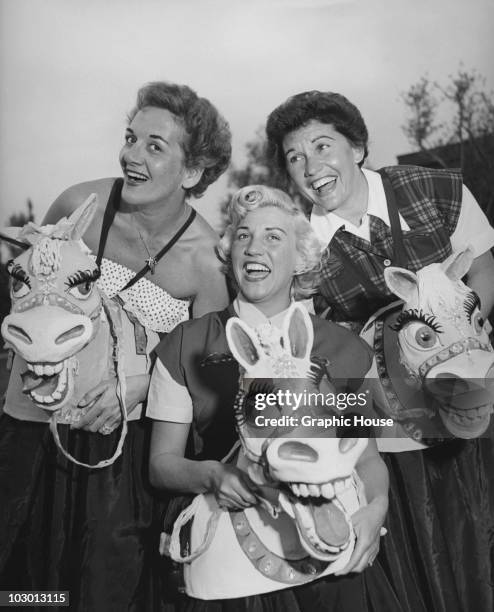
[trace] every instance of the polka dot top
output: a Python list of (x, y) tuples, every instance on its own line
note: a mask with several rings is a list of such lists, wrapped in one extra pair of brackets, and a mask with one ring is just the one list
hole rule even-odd
[(129, 305), (141, 324), (156, 332), (169, 332), (179, 323), (189, 319), (189, 310), (190, 300), (176, 299), (164, 290), (146, 278), (142, 278), (129, 288), (123, 291), (118, 291), (124, 286), (135, 276), (135, 272), (128, 268), (111, 260), (103, 258), (101, 264), (101, 275), (97, 282), (100, 289), (109, 297), (113, 297), (118, 293), (123, 302)]

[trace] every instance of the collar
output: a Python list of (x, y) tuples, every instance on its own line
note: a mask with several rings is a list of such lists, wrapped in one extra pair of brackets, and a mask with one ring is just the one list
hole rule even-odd
[(271, 317), (268, 317), (253, 304), (246, 301), (240, 293), (233, 303), (233, 307), (238, 317), (252, 328), (258, 328), (267, 324), (275, 327), (280, 330), (282, 329), (284, 319), (287, 312), (288, 308), (277, 314)]
[[(371, 215), (379, 218), (389, 227), (390, 223), (383, 183), (380, 174), (362, 167), (362, 171), (368, 183), (368, 205), (367, 210), (362, 219), (361, 224), (357, 226), (339, 216), (333, 212), (327, 213), (320, 207), (314, 206), (311, 213), (310, 220), (312, 226), (320, 242), (325, 247), (330, 243), (335, 233), (342, 227), (347, 231), (368, 241), (370, 240), (370, 233), (369, 216)], [(401, 215), (399, 215), (401, 227), (404, 231), (409, 231), (410, 228)]]

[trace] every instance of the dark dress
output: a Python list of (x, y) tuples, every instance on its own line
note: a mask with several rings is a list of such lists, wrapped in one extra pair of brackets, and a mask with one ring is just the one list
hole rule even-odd
[[(156, 350), (158, 356), (176, 383), (186, 388), (193, 402), (192, 432), (195, 450), (187, 455), (196, 459), (220, 459), (225, 456), (237, 439), (232, 408), (238, 385), (238, 365), (234, 362), (201, 366), (206, 357), (215, 353), (229, 353), (224, 326), (229, 317), (234, 316), (233, 307), (222, 312), (209, 314), (196, 320), (178, 325), (160, 344)], [(269, 612), (325, 612), (330, 611), (347, 612), (400, 612), (401, 608), (381, 567), (376, 563), (362, 573), (339, 577), (326, 577), (302, 586), (243, 598), (206, 601), (180, 595), (176, 601), (178, 609), (190, 612)], [(330, 359), (330, 375), (342, 381), (351, 373), (355, 384), (360, 383), (370, 364), (369, 348), (354, 334), (332, 323), (312, 317), (315, 341), (311, 354)]]
[[(149, 485), (148, 470), (150, 423), (144, 419), (130, 421), (122, 454), (111, 466), (101, 469), (88, 469), (69, 462), (57, 450), (47, 423), (18, 419), (3, 413), (0, 418), (0, 590), (60, 590), (70, 592), (70, 611), (85, 612), (157, 612), (167, 609), (162, 596), (162, 561), (157, 552), (165, 499)], [(120, 428), (106, 436), (81, 430), (72, 430), (66, 425), (58, 425), (62, 446), (80, 461), (92, 464), (113, 454), (120, 435)], [(122, 181), (116, 181), (107, 206), (107, 212), (118, 205)], [(98, 258), (101, 259), (112, 215), (106, 229), (102, 234)]]
[[(425, 450), (382, 454), (390, 473), (390, 503), (387, 520), (388, 535), (384, 539), (379, 558), (398, 595), (401, 605), (409, 612), (491, 612), (494, 607), (494, 430), (492, 425), (482, 439), (450, 441)], [(337, 238), (339, 244), (323, 274), (328, 280), (320, 287), (324, 304), (335, 302), (336, 318), (349, 320), (360, 327), (378, 308), (397, 299), (384, 289), (383, 268), (390, 263), (415, 270), (434, 261), (442, 261), (452, 251), (448, 236), (455, 230), (461, 206), (461, 175), (456, 171), (443, 171), (409, 167), (385, 168), (384, 183), (391, 227), (384, 227), (383, 223), (371, 225), (372, 248), (363, 240), (340, 232)], [(412, 231), (402, 233), (395, 212), (398, 207)]]

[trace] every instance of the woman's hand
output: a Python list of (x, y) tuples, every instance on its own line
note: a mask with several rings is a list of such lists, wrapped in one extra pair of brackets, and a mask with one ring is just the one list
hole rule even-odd
[[(79, 408), (87, 408), (86, 412), (77, 423), (72, 428), (82, 429), (107, 435), (113, 431), (120, 423), (122, 418), (121, 409), (117, 394), (117, 381), (116, 376), (103, 381), (83, 396), (78, 405)], [(149, 376), (146, 374), (126, 377), (126, 396), (125, 401), (128, 415), (140, 403), (145, 400), (149, 384)]]
[(373, 563), (379, 551), (381, 531), (387, 512), (387, 501), (377, 497), (372, 502), (361, 508), (352, 515), (352, 522), (356, 538), (356, 542), (354, 550), (346, 566), (341, 570), (335, 573), (335, 575), (341, 575), (353, 572), (361, 572)]
[(217, 462), (213, 469), (211, 477), (210, 491), (214, 494), (219, 506), (224, 509), (233, 510), (243, 509), (255, 505), (258, 501), (256, 496), (257, 486), (246, 473), (234, 466)]

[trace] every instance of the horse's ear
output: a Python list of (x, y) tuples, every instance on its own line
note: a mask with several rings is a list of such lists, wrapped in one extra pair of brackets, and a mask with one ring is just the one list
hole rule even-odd
[(447, 277), (454, 282), (455, 281), (459, 280), (465, 276), (473, 263), (474, 257), (473, 249), (469, 245), (466, 249), (458, 253), (454, 253), (444, 261), (441, 265)]
[(84, 203), (77, 208), (69, 217), (68, 219), (72, 227), (70, 234), (69, 239), (78, 240), (83, 236), (91, 222), (97, 209), (98, 199), (96, 194), (91, 194)]
[(226, 334), (229, 347), (236, 360), (247, 370), (253, 367), (259, 360), (262, 350), (254, 332), (242, 321), (236, 317), (228, 319), (226, 326)]
[(302, 305), (295, 303), (290, 308), (286, 316), (284, 323), (284, 331), (283, 335), (284, 345), (289, 350), (294, 358), (303, 359), (309, 358), (312, 348), (314, 335), (312, 322), (307, 311)]
[(18, 227), (13, 227), (9, 226), (0, 228), (0, 240), (17, 247), (23, 249), (28, 249), (31, 245), (26, 242), (18, 240), (19, 234), (22, 228)]
[(384, 279), (389, 289), (406, 303), (413, 301), (415, 297), (418, 298), (418, 283), (417, 276), (412, 272), (403, 268), (392, 266), (384, 269)]

